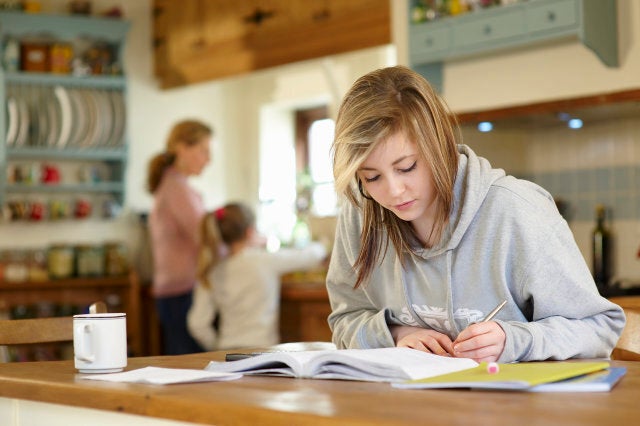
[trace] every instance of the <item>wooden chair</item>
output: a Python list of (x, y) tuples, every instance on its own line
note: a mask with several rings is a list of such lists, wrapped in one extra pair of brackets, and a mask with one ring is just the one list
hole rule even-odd
[[(73, 342), (73, 316), (64, 316), (62, 317), (52, 317), (28, 319), (24, 319), (0, 320), (0, 345), (15, 345), (66, 342)], [(89, 313), (104, 313), (108, 311), (105, 303), (100, 300), (91, 304), (89, 308)]]
[(617, 360), (640, 361), (640, 310), (624, 308), (627, 322), (620, 338), (613, 351), (611, 358)]
[(65, 317), (58, 317), (10, 320), (0, 320), (0, 345), (16, 345), (46, 343), (61, 342), (69, 342), (73, 341), (73, 317), (67, 316)]

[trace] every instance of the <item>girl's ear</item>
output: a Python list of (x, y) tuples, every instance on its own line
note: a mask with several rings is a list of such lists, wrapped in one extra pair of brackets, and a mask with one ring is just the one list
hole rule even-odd
[(246, 237), (250, 245), (257, 247), (266, 247), (266, 239), (262, 235), (258, 233), (256, 228), (253, 226), (247, 229)]

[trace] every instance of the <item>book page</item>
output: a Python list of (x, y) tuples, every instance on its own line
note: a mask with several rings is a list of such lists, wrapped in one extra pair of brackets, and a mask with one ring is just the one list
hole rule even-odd
[(408, 348), (390, 347), (392, 348), (362, 349), (352, 349), (332, 351), (317, 357), (313, 361), (315, 367), (311, 372), (314, 378), (330, 378), (383, 381), (395, 381), (426, 378), (476, 367), (478, 363), (470, 359), (440, 356)]

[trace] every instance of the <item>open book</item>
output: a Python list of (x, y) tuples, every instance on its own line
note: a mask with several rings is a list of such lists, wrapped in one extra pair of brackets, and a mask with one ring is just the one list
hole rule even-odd
[(433, 377), (392, 384), (394, 387), (406, 389), (430, 389), (453, 388), (489, 389), (532, 391), (561, 391), (560, 387), (556, 386), (553, 390), (553, 385), (562, 383), (561, 381), (604, 370), (609, 367), (609, 363), (605, 361), (588, 362), (584, 361), (556, 361), (552, 362), (526, 362), (511, 364), (500, 364), (498, 373), (488, 373), (486, 362), (474, 368)]
[(247, 375), (256, 374), (303, 378), (352, 380), (382, 382), (395, 382), (435, 376), (476, 367), (478, 363), (470, 359), (439, 356), (412, 349), (392, 347), (392, 348), (332, 350), (287, 352), (267, 352), (236, 361), (224, 362), (211, 361), (204, 369), (217, 372), (239, 372)]

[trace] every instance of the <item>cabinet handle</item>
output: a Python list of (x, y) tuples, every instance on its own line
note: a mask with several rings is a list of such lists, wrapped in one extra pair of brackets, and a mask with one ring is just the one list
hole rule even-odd
[(556, 17), (555, 13), (553, 11), (549, 11), (547, 15), (547, 17), (548, 21), (553, 22), (555, 21)]
[(483, 34), (487, 36), (492, 34), (492, 27), (490, 25), (486, 25), (483, 29)]

